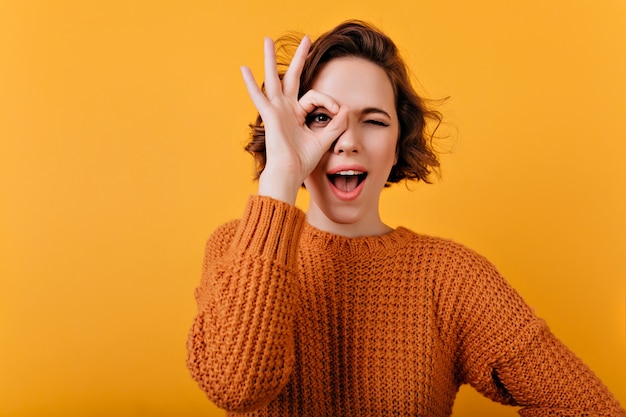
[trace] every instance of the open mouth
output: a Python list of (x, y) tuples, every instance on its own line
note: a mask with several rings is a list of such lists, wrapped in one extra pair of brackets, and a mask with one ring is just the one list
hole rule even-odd
[(346, 170), (344, 171), (339, 171), (333, 174), (328, 174), (327, 176), (330, 182), (339, 190), (343, 192), (350, 192), (354, 190), (364, 181), (367, 176), (367, 172), (363, 172), (354, 170)]

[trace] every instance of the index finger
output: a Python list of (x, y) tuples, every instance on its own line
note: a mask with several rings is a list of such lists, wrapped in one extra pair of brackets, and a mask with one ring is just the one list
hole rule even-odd
[(298, 92), (300, 84), (300, 78), (309, 49), (311, 45), (311, 41), (308, 35), (305, 35), (301, 41), (287, 70), (283, 78), (283, 89), (285, 96), (297, 99)]

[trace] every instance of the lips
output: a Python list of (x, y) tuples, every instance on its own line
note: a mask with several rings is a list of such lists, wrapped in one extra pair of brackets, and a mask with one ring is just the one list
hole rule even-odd
[(347, 171), (342, 171), (332, 174), (327, 175), (331, 183), (337, 188), (343, 192), (350, 192), (357, 188), (364, 180), (368, 173), (352, 170), (345, 170)]
[(361, 167), (337, 167), (329, 172), (327, 175), (331, 189), (338, 198), (342, 200), (351, 200), (357, 198), (363, 187), (364, 182), (367, 176), (367, 171)]

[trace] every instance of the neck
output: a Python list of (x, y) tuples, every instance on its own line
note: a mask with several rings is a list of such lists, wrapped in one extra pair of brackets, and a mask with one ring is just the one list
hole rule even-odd
[(307, 222), (312, 226), (322, 231), (342, 236), (354, 238), (356, 237), (377, 236), (388, 234), (394, 229), (383, 223), (379, 215), (378, 211), (365, 216), (363, 218), (351, 220), (348, 216), (339, 220), (335, 220), (327, 216), (317, 207), (313, 204), (310, 204), (307, 214)]

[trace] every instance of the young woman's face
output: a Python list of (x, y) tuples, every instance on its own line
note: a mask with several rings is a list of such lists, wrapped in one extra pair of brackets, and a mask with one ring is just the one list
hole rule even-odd
[[(311, 200), (307, 216), (310, 224), (323, 230), (347, 236), (359, 236), (378, 235), (388, 232), (389, 228), (382, 223), (378, 210), (380, 194), (397, 159), (396, 150), (399, 128), (392, 85), (384, 70), (376, 64), (361, 58), (347, 57), (334, 59), (325, 64), (315, 79), (312, 89), (330, 96), (342, 106), (349, 106), (347, 128), (321, 160), (315, 169), (305, 181)], [(311, 129), (323, 129), (330, 119), (329, 113), (321, 107), (308, 116), (308, 124)]]

